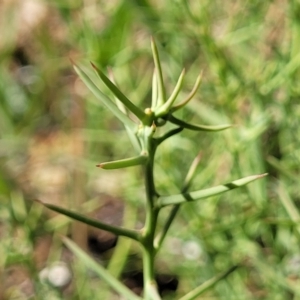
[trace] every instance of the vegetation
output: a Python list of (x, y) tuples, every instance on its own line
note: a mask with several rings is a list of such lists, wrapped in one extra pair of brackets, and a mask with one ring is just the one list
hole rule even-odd
[[(155, 164), (148, 179), (155, 178), (155, 187), (145, 188), (149, 200), (157, 197), (161, 204), (175, 204), (174, 199), (161, 196), (178, 194), (205, 189), (228, 182), (241, 183), (233, 180), (255, 174), (270, 173), (265, 178), (238, 189), (182, 205), (171, 227), (168, 221), (173, 219), (175, 209), (163, 208), (155, 222), (165, 241), (157, 255), (154, 269), (157, 277), (166, 275), (178, 282), (172, 292), (158, 287), (163, 299), (299, 299), (300, 252), (299, 247), (299, 138), (299, 89), (298, 52), (300, 37), (298, 17), (300, 6), (297, 2), (267, 1), (236, 2), (198, 1), (53, 1), (49, 3), (29, 1), (22, 2), (6, 1), (1, 4), (1, 24), (6, 29), (0, 40), (0, 128), (1, 140), (0, 155), (1, 165), (0, 194), (1, 242), (0, 246), (1, 298), (9, 299), (118, 299), (114, 292), (98, 276), (108, 278), (106, 269), (114, 276), (106, 280), (112, 285), (120, 283), (112, 278), (119, 278), (132, 290), (113, 286), (120, 293), (134, 300), (132, 291), (141, 294), (138, 283), (132, 284), (132, 275), (144, 271), (145, 281), (154, 279), (152, 255), (150, 270), (142, 266), (142, 249), (133, 241), (120, 237), (115, 248), (104, 253), (91, 247), (93, 229), (59, 214), (55, 214), (32, 200), (37, 199), (66, 214), (71, 210), (78, 219), (78, 214), (96, 218), (97, 226), (139, 240), (146, 250), (147, 239), (140, 229), (146, 218), (146, 232), (150, 210), (144, 210), (145, 201), (142, 175), (139, 167), (105, 171), (95, 167), (105, 161), (113, 161), (141, 154), (135, 151), (141, 140), (131, 135), (131, 144), (121, 123), (115, 120), (116, 115), (132, 131), (126, 115), (107, 110), (85, 86), (73, 70), (70, 59), (76, 63), (75, 69), (85, 83), (97, 82), (97, 86), (108, 98), (118, 97), (130, 112), (130, 119), (142, 122), (145, 133), (157, 126), (156, 139), (171, 130), (175, 135), (160, 143), (155, 160), (146, 144), (145, 153), (124, 164)], [(59, 261), (67, 262), (71, 266), (73, 277), (69, 284), (59, 287), (42, 280), (41, 271)], [(164, 86), (158, 71), (158, 95), (166, 99), (176, 87), (180, 87), (176, 102), (166, 106), (153, 104), (152, 73), (154, 66), (150, 44), (150, 36), (155, 36), (158, 52), (153, 46), (156, 70), (159, 70), (158, 54), (164, 79)], [(187, 127), (186, 123), (178, 123), (178, 119), (215, 128), (221, 124), (234, 124), (232, 128), (215, 133), (186, 130), (175, 132), (173, 127), (160, 128), (161, 122), (173, 120), (180, 127)], [(188, 97), (200, 70), (203, 70), (202, 82), (192, 101), (176, 112), (176, 118), (170, 119), (169, 110)], [(121, 203), (121, 218), (116, 204), (109, 216), (109, 228), (104, 228), (105, 218), (96, 217), (108, 203)], [(115, 81), (126, 97), (120, 96), (108, 77)], [(94, 63), (102, 82), (88, 65), (89, 60)], [(152, 104), (155, 118), (143, 111)], [(181, 68), (186, 67), (186, 79), (181, 82)], [(107, 69), (114, 74), (107, 77), (101, 71)], [(126, 96), (135, 105), (130, 107)]]

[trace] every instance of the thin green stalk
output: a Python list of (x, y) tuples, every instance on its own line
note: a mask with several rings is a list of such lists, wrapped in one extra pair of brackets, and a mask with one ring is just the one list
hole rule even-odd
[[(130, 251), (132, 244), (132, 240), (121, 237), (119, 237), (117, 245), (114, 250), (113, 254), (109, 261), (107, 268), (108, 272), (117, 279), (121, 280), (120, 279), (125, 267)], [(137, 211), (137, 207), (130, 205), (125, 205), (124, 209), (123, 222), (123, 227), (129, 228), (133, 228), (136, 223)], [(102, 299), (110, 299), (109, 295), (111, 291), (107, 290), (101, 294)]]
[[(142, 246), (143, 256), (144, 300), (160, 300), (161, 298), (158, 292), (155, 276), (154, 264), (155, 258), (182, 203), (209, 197), (243, 186), (257, 179), (264, 177), (266, 174), (250, 176), (236, 180), (226, 184), (206, 189), (190, 192), (189, 189), (201, 156), (199, 154), (192, 164), (179, 195), (161, 196), (157, 193), (154, 178), (154, 160), (156, 149), (163, 141), (185, 129), (199, 131), (215, 132), (229, 128), (232, 125), (226, 125), (211, 126), (192, 124), (177, 118), (171, 114), (187, 105), (197, 92), (201, 83), (202, 74), (199, 75), (191, 92), (180, 104), (174, 105), (183, 84), (184, 70), (180, 76), (173, 92), (167, 101), (161, 63), (158, 50), (153, 38), (151, 44), (155, 67), (155, 71), (152, 82), (153, 88), (151, 108), (141, 109), (131, 102), (118, 88), (113, 79), (109, 79), (102, 71), (93, 66), (100, 78), (118, 99), (117, 104), (99, 90), (97, 84), (79, 67), (74, 65), (75, 70), (83, 81), (95, 95), (124, 125), (129, 134), (135, 148), (140, 154), (136, 156), (116, 161), (103, 163), (97, 166), (106, 169), (119, 169), (124, 167), (137, 166), (143, 166), (146, 193), (145, 214), (145, 221), (144, 228), (140, 231), (122, 228), (106, 224), (66, 209), (50, 204), (43, 204), (48, 208), (61, 213), (71, 218), (101, 229), (136, 240)], [(194, 299), (232, 272), (237, 267), (232, 267), (227, 271), (209, 280), (186, 295), (180, 300), (187, 300)], [(130, 299), (134, 299), (130, 292), (108, 273), (106, 278), (106, 272), (101, 266), (92, 268), (109, 284), (122, 295)], [(159, 211), (166, 205), (174, 205), (160, 233), (155, 239)], [(70, 241), (66, 240), (68, 247), (90, 266), (94, 263), (89, 257)], [(175, 124), (176, 128), (171, 130), (159, 137), (154, 137), (156, 129), (168, 123)], [(222, 50), (212, 47), (217, 54), (221, 54), (218, 64), (223, 61), (228, 62)], [(139, 125), (129, 118), (128, 111), (132, 113), (140, 120)], [(207, 46), (212, 46), (209, 34), (204, 32), (202, 36), (206, 39)], [(222, 80), (227, 83), (227, 71)], [(231, 69), (232, 73), (236, 75), (235, 69)], [(115, 271), (119, 274), (120, 270), (118, 267)]]
[[(292, 221), (296, 224), (300, 221), (300, 215), (299, 211), (297, 207), (291, 198), (287, 191), (287, 188), (285, 187), (283, 182), (279, 182), (278, 188), (278, 192), (279, 198), (288, 214)], [(297, 224), (296, 228), (298, 235), (299, 237), (300, 235), (300, 226), (298, 225)]]
[[(109, 262), (108, 267), (108, 271), (117, 278), (120, 278), (121, 274), (123, 270), (130, 251), (130, 248), (133, 242), (129, 239), (123, 238), (119, 238), (118, 241), (117, 245), (115, 249), (112, 257)], [(126, 227), (134, 227), (136, 222), (137, 212), (137, 207), (133, 207), (132, 205), (127, 205), (124, 207), (123, 226)]]
[(149, 159), (145, 167), (145, 176), (146, 198), (146, 209), (145, 207), (146, 215), (145, 226), (142, 233), (142, 237), (141, 241), (143, 248), (143, 266), (144, 288), (144, 294), (146, 300), (156, 300), (160, 299), (157, 290), (155, 278), (154, 265), (154, 261), (156, 252), (154, 246), (154, 239), (159, 209), (155, 208), (155, 200), (157, 196), (156, 193), (154, 181), (153, 170), (154, 157), (156, 148), (156, 145), (150, 136), (148, 140), (148, 145)]
[(160, 248), (165, 238), (168, 231), (176, 216), (180, 208), (180, 205), (176, 205), (172, 207), (172, 209), (162, 230), (159, 234), (155, 239), (154, 244), (155, 249), (157, 252)]
[(184, 128), (197, 131), (212, 131), (212, 132), (224, 130), (229, 128), (233, 126), (229, 124), (219, 125), (214, 125), (212, 126), (208, 125), (204, 125), (188, 123), (182, 120), (178, 119), (172, 115), (169, 115), (168, 120), (172, 123)]
[(236, 270), (238, 266), (233, 266), (226, 271), (208, 280), (178, 300), (187, 300), (198, 299), (197, 297), (201, 294), (208, 290), (208, 289), (212, 287), (221, 280), (228, 276), (231, 273)]
[(156, 73), (156, 70), (154, 70), (152, 78), (152, 97), (151, 106), (151, 110), (154, 110), (155, 109), (157, 105), (158, 95), (158, 85)]
[(118, 160), (116, 161), (104, 162), (97, 165), (96, 166), (103, 169), (117, 169), (130, 167), (144, 164), (147, 160), (147, 153), (141, 153), (141, 155), (129, 158)]
[(97, 228), (111, 232), (117, 235), (124, 236), (138, 241), (140, 237), (138, 231), (123, 228), (107, 224), (91, 218), (80, 214), (61, 207), (47, 203), (44, 203), (40, 201), (36, 200), (36, 201), (40, 203), (46, 207), (52, 210), (69, 217), (73, 219), (84, 223)]
[(147, 116), (142, 110), (131, 102), (118, 88), (98, 67), (97, 69), (97, 66), (91, 62), (91, 64), (95, 71), (105, 84), (114, 94), (131, 112), (141, 121), (148, 117)]
[[(160, 234), (155, 238), (154, 245), (157, 252), (160, 248), (172, 223), (180, 209), (180, 205), (177, 205), (173, 206), (171, 211)], [(183, 187), (182, 187), (181, 191), (183, 194), (187, 192), (192, 183), (192, 181), (195, 175), (197, 167), (199, 164), (201, 157), (201, 153), (200, 151), (193, 161), (191, 165), (184, 181)]]
[(161, 66), (158, 52), (157, 47), (153, 38), (151, 40), (151, 46), (154, 60), (155, 66), (156, 76), (157, 80), (158, 94), (158, 99), (157, 104), (158, 106), (162, 106), (165, 103), (166, 99), (166, 95), (164, 83), (163, 79), (162, 70)]
[(153, 289), (157, 291), (157, 287), (155, 279), (154, 264), (155, 253), (153, 245), (153, 240), (150, 239), (147, 241), (151, 242), (144, 245), (143, 246), (143, 269), (144, 289), (144, 296), (145, 300), (150, 300), (159, 299), (161, 298), (157, 298), (158, 294), (157, 294), (156, 298), (154, 298), (150, 295), (153, 294)]
[(202, 79), (203, 72), (201, 70), (201, 72), (197, 78), (194, 86), (191, 92), (190, 93), (183, 101), (176, 105), (172, 107), (170, 111), (173, 112), (174, 112), (180, 109), (189, 103), (189, 102), (195, 95), (200, 86)]
[(155, 116), (158, 117), (165, 115), (169, 112), (171, 108), (179, 93), (182, 86), (184, 76), (185, 72), (185, 69), (184, 69), (181, 74), (180, 76), (173, 92), (167, 101), (155, 111)]
[(85, 266), (94, 271), (97, 275), (101, 277), (104, 282), (105, 282), (126, 299), (131, 300), (141, 300), (141, 298), (136, 295), (128, 288), (117, 279), (113, 276), (103, 267), (94, 260), (86, 253), (73, 242), (67, 238), (63, 238), (63, 241), (66, 246), (80, 259), (84, 262)]
[(160, 144), (167, 139), (172, 136), (181, 132), (183, 129), (182, 127), (178, 127), (176, 128), (172, 130), (171, 130), (162, 136), (158, 138), (156, 138), (157, 145), (158, 144)]

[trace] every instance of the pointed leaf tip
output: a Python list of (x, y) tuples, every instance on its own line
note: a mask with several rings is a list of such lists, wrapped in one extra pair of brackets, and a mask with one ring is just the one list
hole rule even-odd
[(265, 177), (269, 175), (268, 173), (265, 173), (257, 175), (257, 178), (261, 178)]
[(201, 84), (203, 75), (203, 69), (198, 76), (197, 75), (196, 81), (192, 90), (190, 93), (183, 101), (176, 105), (172, 107), (172, 111), (176, 111), (188, 104), (192, 99), (195, 95), (199, 88)]
[(141, 155), (124, 159), (114, 161), (99, 163), (101, 164), (95, 165), (98, 167), (106, 170), (117, 169), (135, 166), (141, 165), (146, 163), (148, 155), (146, 154), (148, 153), (141, 153)]
[(158, 51), (157, 46), (153, 38), (151, 40), (151, 46), (154, 63), (156, 72), (157, 88), (157, 93), (158, 91), (157, 97), (158, 97), (156, 105), (161, 106), (166, 102), (166, 95), (163, 77), (162, 73), (162, 69), (161, 65)]
[(142, 121), (147, 117), (143, 111), (129, 100), (114, 83), (114, 82), (109, 79), (94, 63), (90, 62), (93, 68), (97, 74), (103, 82), (118, 99), (122, 102), (124, 106), (128, 109), (141, 121)]
[(170, 97), (169, 98), (162, 106), (158, 107), (156, 111), (155, 110), (155, 115), (158, 117), (168, 114), (180, 91), (181, 90), (185, 74), (185, 69), (183, 69), (179, 77), (175, 87)]
[(98, 69), (94, 63), (90, 61), (91, 66), (96, 70), (98, 70)]
[(69, 58), (69, 59), (72, 65), (74, 66), (75, 64), (74, 60), (70, 57)]
[(34, 202), (44, 205), (44, 204), (41, 200), (37, 199), (33, 199)]

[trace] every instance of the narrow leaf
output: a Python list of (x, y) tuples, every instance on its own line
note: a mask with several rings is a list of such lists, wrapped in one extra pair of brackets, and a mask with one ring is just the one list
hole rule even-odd
[(78, 213), (69, 210), (52, 204), (46, 203), (36, 200), (36, 201), (40, 203), (49, 209), (52, 210), (69, 217), (73, 219), (84, 223), (97, 228), (114, 233), (114, 234), (122, 236), (125, 236), (134, 240), (138, 240), (139, 236), (138, 232), (133, 230), (117, 227), (118, 226), (109, 225), (97, 220)]
[[(141, 146), (139, 141), (135, 133), (129, 127), (124, 124), (127, 134), (134, 148), (137, 152), (140, 152), (141, 150)], [(118, 107), (121, 111), (122, 112), (128, 116), (128, 113), (124, 104), (116, 97), (115, 96), (116, 103)], [(109, 69), (109, 72), (110, 80), (116, 85), (111, 69)]]
[[(125, 129), (129, 138), (131, 142), (131, 143), (136, 151), (139, 152), (141, 151), (141, 146), (139, 141), (135, 133), (129, 127), (124, 124)], [(126, 113), (124, 105), (117, 99), (117, 105), (122, 112)]]
[(171, 130), (166, 133), (162, 136), (158, 138), (156, 138), (157, 144), (160, 144), (161, 143), (170, 137), (171, 137), (181, 132), (183, 129), (182, 127), (178, 127), (176, 128)]
[(292, 180), (297, 181), (298, 179), (297, 175), (290, 171), (287, 167), (282, 161), (278, 159), (273, 156), (268, 156), (266, 160), (271, 166), (280, 171), (280, 173)]
[(101, 163), (96, 166), (99, 167), (103, 169), (117, 169), (135, 166), (145, 164), (147, 160), (147, 155), (140, 155), (138, 156), (114, 161)]
[(221, 125), (215, 125), (213, 126), (205, 125), (191, 124), (177, 118), (171, 115), (170, 115), (168, 119), (171, 123), (175, 124), (183, 128), (198, 131), (219, 131), (227, 129), (231, 127), (233, 126), (229, 124)]
[(152, 94), (151, 109), (153, 110), (157, 107), (158, 93), (158, 85), (157, 81), (156, 70), (154, 69), (152, 80)]
[(185, 73), (185, 69), (184, 68), (181, 74), (175, 87), (173, 92), (168, 100), (160, 107), (155, 111), (155, 115), (158, 117), (165, 115), (169, 112), (180, 91), (181, 89)]
[[(159, 250), (163, 242), (168, 231), (180, 208), (179, 204), (173, 206), (166, 220), (162, 230), (157, 236), (155, 239), (154, 243), (155, 249), (157, 252)], [(200, 152), (193, 161), (191, 165), (184, 181), (183, 186), (181, 190), (182, 193), (186, 192), (189, 188), (191, 184), (195, 174), (197, 168), (201, 159), (201, 152)]]
[(192, 181), (195, 175), (196, 171), (201, 159), (202, 154), (200, 151), (193, 161), (191, 165), (185, 178), (182, 190), (182, 192), (186, 192), (188, 190), (192, 183)]
[(191, 92), (190, 93), (183, 101), (176, 105), (172, 107), (172, 112), (176, 111), (188, 104), (191, 99), (193, 98), (199, 88), (202, 81), (202, 77), (203, 73), (202, 71), (198, 76), (196, 80), (195, 84)]
[[(107, 268), (115, 278), (120, 278), (122, 272), (125, 266), (130, 253), (132, 242), (130, 239), (123, 238), (119, 238), (117, 244), (115, 248), (112, 256), (109, 261)], [(136, 224), (138, 213), (138, 207), (133, 205), (125, 205), (124, 209), (123, 220), (123, 226), (127, 228), (133, 228)]]
[(154, 62), (155, 66), (156, 76), (158, 84), (158, 103), (156, 103), (160, 106), (164, 104), (166, 100), (165, 90), (164, 85), (163, 79), (161, 66), (158, 52), (157, 47), (153, 38), (151, 38), (151, 45)]
[[(296, 205), (293, 201), (289, 194), (288, 195), (287, 189), (282, 182), (279, 182), (278, 192), (279, 198), (288, 214), (290, 218), (293, 222), (298, 223), (300, 220), (300, 215), (299, 210)], [(300, 225), (296, 226), (296, 229), (299, 235), (300, 235)]]
[(198, 296), (205, 292), (206, 291), (211, 288), (217, 283), (221, 280), (228, 276), (231, 273), (237, 269), (237, 266), (233, 266), (226, 271), (208, 280), (184, 296), (179, 299), (180, 300), (189, 300), (198, 299)]
[(124, 124), (134, 131), (135, 129), (135, 125), (133, 121), (127, 116), (119, 110), (117, 106), (114, 104), (112, 100), (99, 90), (99, 89), (88, 76), (85, 72), (81, 70), (78, 66), (74, 65), (74, 69), (76, 72), (86, 85), (93, 93), (110, 111)]
[(165, 196), (159, 197), (157, 201), (157, 206), (160, 207), (165, 207), (163, 206), (178, 204), (186, 202), (198, 200), (216, 195), (223, 193), (228, 191), (245, 185), (255, 180), (265, 177), (267, 173), (263, 174), (250, 176), (236, 180), (226, 184), (217, 186), (210, 188), (196, 191), (188, 193), (182, 193), (177, 195)]
[(102, 80), (105, 84), (121, 102), (141, 121), (143, 121), (146, 116), (146, 114), (138, 107), (131, 102), (119, 89), (105, 74), (92, 63), (91, 64), (92, 66), (98, 75)]
[(143, 299), (139, 297), (117, 279), (110, 274), (111, 273), (93, 259), (85, 252), (71, 240), (67, 238), (63, 238), (63, 243), (82, 261), (86, 267), (93, 271), (105, 282), (118, 293), (124, 297), (129, 300), (141, 300)]
[(173, 222), (180, 208), (180, 205), (178, 204), (176, 205), (174, 205), (169, 213), (169, 214), (161, 231), (155, 238), (154, 243), (154, 247), (156, 252), (158, 252), (161, 247), (169, 230), (169, 229)]

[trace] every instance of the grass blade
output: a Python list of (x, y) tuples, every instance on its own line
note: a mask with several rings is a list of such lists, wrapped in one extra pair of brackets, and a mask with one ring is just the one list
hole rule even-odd
[(92, 81), (85, 72), (81, 70), (78, 66), (74, 65), (74, 69), (76, 72), (86, 85), (101, 102), (118, 118), (121, 122), (127, 126), (133, 131), (135, 130), (135, 125), (133, 121), (126, 115), (122, 112), (119, 109), (113, 102), (113, 101), (104, 94), (98, 88)]
[(87, 267), (92, 270), (105, 282), (117, 292), (124, 297), (129, 300), (142, 300), (141, 298), (136, 295), (129, 289), (117, 279), (110, 274), (106, 269), (99, 264), (80, 248), (73, 242), (69, 239), (67, 238), (63, 238), (63, 243), (82, 261), (85, 265)]
[(200, 295), (212, 287), (221, 280), (228, 276), (231, 273), (237, 269), (237, 266), (233, 266), (226, 271), (208, 280), (184, 296), (179, 299), (180, 300), (190, 300), (195, 299)]

